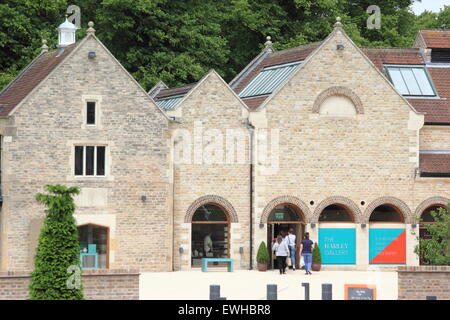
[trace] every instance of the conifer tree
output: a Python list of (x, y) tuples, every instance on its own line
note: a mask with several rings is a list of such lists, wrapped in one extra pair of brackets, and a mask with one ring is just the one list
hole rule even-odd
[(75, 210), (75, 205), (73, 199), (73, 195), (79, 194), (79, 187), (67, 187), (60, 185), (46, 185), (45, 188), (48, 194), (37, 194), (35, 199), (47, 207), (43, 228), (41, 230), (35, 258), (35, 268), (33, 272), (29, 289), (31, 300), (74, 300), (83, 299), (83, 292), (81, 282), (81, 274), (79, 256), (80, 248), (76, 223), (73, 214)]

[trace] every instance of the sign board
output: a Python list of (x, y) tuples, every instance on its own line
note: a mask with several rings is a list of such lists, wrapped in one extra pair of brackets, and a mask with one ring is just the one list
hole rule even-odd
[(369, 264), (406, 264), (406, 231), (404, 228), (394, 229), (374, 228), (369, 229)]
[(354, 228), (319, 228), (319, 240), (318, 242), (322, 257), (322, 264), (356, 264), (356, 232)]
[(363, 285), (353, 284), (345, 284), (344, 288), (345, 292), (345, 300), (376, 300), (376, 286), (374, 285), (367, 285), (361, 284)]
[(283, 220), (284, 218), (284, 212), (275, 212), (275, 219), (278, 220)]

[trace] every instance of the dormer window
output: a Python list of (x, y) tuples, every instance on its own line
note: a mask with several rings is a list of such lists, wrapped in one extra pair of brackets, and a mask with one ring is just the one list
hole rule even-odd
[(433, 97), (437, 95), (433, 87), (431, 80), (423, 66), (386, 66), (386, 69), (392, 82), (396, 88), (402, 95), (407, 96), (418, 96)]
[(96, 103), (94, 102), (87, 102), (86, 105), (86, 124), (89, 125), (96, 125)]
[(433, 48), (431, 51), (431, 62), (436, 63), (450, 63), (450, 49), (437, 49)]

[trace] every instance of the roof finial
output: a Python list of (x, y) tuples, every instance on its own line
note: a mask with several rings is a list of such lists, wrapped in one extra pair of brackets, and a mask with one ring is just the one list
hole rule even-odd
[(48, 52), (47, 40), (43, 39), (42, 41), (41, 52), (42, 53)]
[(336, 23), (333, 25), (336, 27), (342, 27), (341, 19), (340, 17), (336, 17)]
[(88, 24), (89, 28), (87, 30), (87, 34), (95, 34), (96, 30), (93, 28), (94, 24), (92, 21), (89, 21)]
[(272, 37), (268, 36), (266, 37), (266, 41), (264, 45), (265, 45), (265, 50), (272, 50), (272, 44), (273, 44), (271, 40), (271, 38)]

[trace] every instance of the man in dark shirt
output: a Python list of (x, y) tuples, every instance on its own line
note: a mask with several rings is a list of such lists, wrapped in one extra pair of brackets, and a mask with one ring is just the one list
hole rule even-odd
[(314, 248), (314, 244), (312, 240), (309, 239), (309, 233), (305, 233), (305, 237), (306, 238), (301, 241), (300, 250), (301, 254), (304, 258), (306, 274), (313, 274), (310, 272), (312, 261), (312, 249)]

